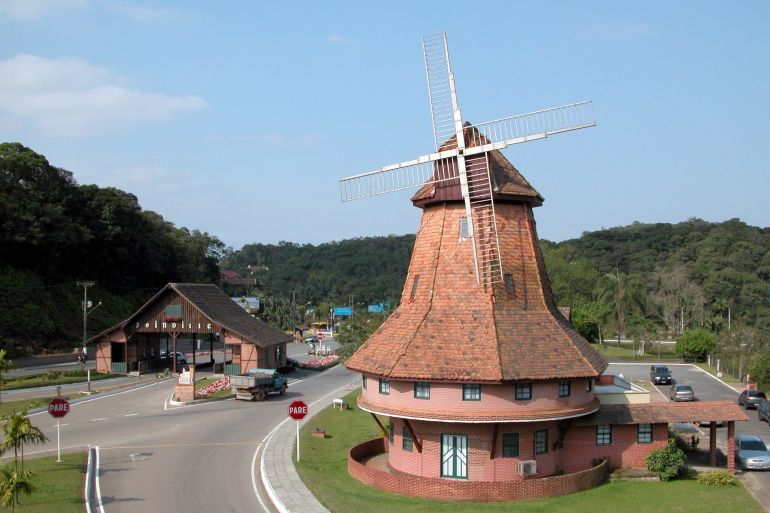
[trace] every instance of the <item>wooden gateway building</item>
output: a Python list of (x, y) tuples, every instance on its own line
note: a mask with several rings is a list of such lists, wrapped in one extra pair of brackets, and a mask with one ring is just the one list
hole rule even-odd
[[(291, 336), (248, 314), (217, 286), (211, 284), (169, 283), (129, 318), (86, 341), (89, 354), (95, 359), (98, 372), (128, 373), (149, 371), (166, 366), (176, 372), (177, 358), (167, 356), (177, 354), (184, 338), (186, 347), (192, 347), (191, 353), (183, 356), (187, 364), (210, 364), (214, 362), (215, 344), (222, 353), (226, 364), (225, 373), (240, 374), (251, 368), (276, 368), (286, 365), (286, 344), (292, 340)], [(223, 358), (218, 358), (216, 363), (222, 363)], [(199, 353), (204, 355), (199, 359), (195, 358)]]

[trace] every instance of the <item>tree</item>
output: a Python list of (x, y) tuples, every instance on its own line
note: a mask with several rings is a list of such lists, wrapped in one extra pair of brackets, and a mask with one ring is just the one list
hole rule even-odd
[(584, 337), (591, 342), (595, 342), (602, 343), (602, 325), (611, 312), (610, 306), (600, 301), (585, 301), (577, 304), (572, 308), (572, 323), (576, 330)]
[(18, 461), (19, 451), (21, 454), (21, 467), (23, 470), (24, 464), (24, 445), (37, 445), (46, 442), (47, 438), (40, 429), (32, 425), (30, 419), (26, 415), (27, 411), (17, 412), (15, 411), (0, 417), (0, 425), (4, 433), (4, 437), (0, 444), (0, 451), (4, 452), (12, 447), (14, 450), (14, 466), (18, 466)]
[(7, 355), (5, 349), (0, 349), (0, 403), (1, 399), (2, 387), (3, 379), (2, 374), (14, 368), (14, 362), (6, 357)]
[(760, 389), (766, 390), (770, 389), (770, 345), (767, 345), (759, 356), (750, 367), (750, 374), (752, 378), (757, 384)]
[(716, 348), (716, 341), (714, 337), (710, 332), (700, 329), (696, 329), (684, 333), (677, 338), (675, 351), (686, 359), (705, 360), (707, 354), (712, 353)]
[(5, 465), (0, 471), (0, 504), (6, 507), (10, 506), (15, 512), (15, 505), (19, 503), (18, 498), (20, 493), (29, 495), (36, 491), (36, 487), (32, 484), (31, 480), (34, 476), (33, 472), (29, 470), (20, 469), (15, 466)]
[(384, 322), (384, 318), (380, 315), (365, 315), (354, 314), (340, 329), (337, 339), (341, 347), (337, 350), (337, 354), (345, 361), (349, 359), (355, 352), (380, 326)]
[(644, 304), (644, 291), (641, 279), (639, 275), (627, 275), (620, 272), (616, 267), (615, 272), (605, 273), (599, 285), (599, 299), (607, 304), (615, 314), (617, 322), (618, 341), (620, 340), (621, 334), (625, 333), (625, 323), (626, 317), (631, 310), (641, 310)]

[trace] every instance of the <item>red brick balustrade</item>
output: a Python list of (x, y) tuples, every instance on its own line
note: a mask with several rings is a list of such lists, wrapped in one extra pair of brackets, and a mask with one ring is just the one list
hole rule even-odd
[(519, 480), (498, 482), (488, 481), (471, 481), (422, 477), (392, 473), (369, 467), (361, 463), (365, 458), (384, 453), (386, 444), (384, 438), (376, 438), (357, 445), (350, 449), (348, 459), (348, 471), (351, 476), (366, 484), (390, 492), (410, 496), (434, 499), (472, 501), (503, 501), (539, 498), (567, 494), (592, 488), (602, 483), (606, 474), (606, 461), (585, 471), (542, 478), (523, 478)]

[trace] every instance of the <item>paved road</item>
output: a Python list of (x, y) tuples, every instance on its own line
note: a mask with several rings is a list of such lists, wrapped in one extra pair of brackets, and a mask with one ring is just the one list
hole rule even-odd
[[(73, 404), (71, 411), (60, 423), (63, 450), (74, 450), (89, 445), (99, 445), (101, 471), (100, 488), (105, 512), (111, 513), (159, 511), (212, 512), (274, 511), (267, 503), (259, 480), (258, 455), (268, 434), (287, 417), (287, 405), (300, 397), (309, 404), (358, 377), (340, 365), (321, 373), (299, 370), (290, 375), (290, 388), (285, 396), (273, 395), (266, 401), (257, 403), (229, 400), (186, 406), (172, 406), (169, 401), (173, 391), (173, 382), (169, 380), (151, 384), (139, 389), (95, 397)], [(26, 454), (56, 450), (56, 421), (46, 413), (33, 415), (33, 422), (51, 439), (47, 445), (28, 449)], [(305, 344), (290, 344), (288, 354), (297, 357), (306, 351)]]
[[(663, 362), (659, 364), (668, 366), (671, 371), (673, 379), (678, 383), (684, 383), (692, 385), (699, 400), (726, 400), (737, 401), (738, 393), (743, 388), (738, 385), (734, 388), (724, 383), (698, 368), (689, 364), (672, 364)], [(770, 472), (738, 471), (737, 475), (768, 512), (770, 508)], [(605, 372), (609, 374), (618, 374), (622, 372), (625, 378), (632, 381), (640, 381), (649, 382), (649, 370), (652, 362), (642, 364), (624, 363), (612, 363)], [(751, 434), (759, 436), (766, 442), (770, 442), (770, 428), (767, 423), (758, 421), (756, 410), (747, 410), (749, 422), (736, 422), (735, 430), (736, 434)], [(717, 433), (717, 445), (726, 455), (726, 428), (718, 428)], [(700, 447), (707, 451), (709, 429), (698, 427), (700, 440)], [(654, 387), (658, 394), (658, 400), (668, 400), (669, 385)]]

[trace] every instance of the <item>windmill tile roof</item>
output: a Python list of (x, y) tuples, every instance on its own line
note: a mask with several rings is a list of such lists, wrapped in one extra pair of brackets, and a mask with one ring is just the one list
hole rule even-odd
[[(514, 199), (527, 202), (535, 206), (541, 206), (544, 200), (540, 194), (512, 164), (498, 150), (489, 152), (490, 176), (492, 181), (495, 201), (504, 201)], [(433, 201), (462, 200), (458, 179), (450, 181), (436, 184), (426, 184), (413, 195), (412, 200), (415, 204), (422, 206)], [(476, 128), (466, 122), (465, 127), (466, 146), (470, 147), (488, 142), (484, 136), (480, 134)], [(440, 151), (456, 147), (456, 135), (449, 140), (441, 147)]]
[[(347, 362), (350, 369), (394, 379), (490, 382), (596, 377), (606, 368), (606, 363), (582, 336), (573, 329), (556, 307), (537, 238), (531, 202), (522, 200), (496, 204), (497, 225), (504, 271), (512, 277), (514, 292), (510, 295), (503, 284), (497, 284), (489, 291), (476, 283), (472, 241), (459, 239), (459, 220), (465, 216), (464, 204), (459, 200), (425, 204), (400, 305), (396, 310)], [(416, 280), (415, 296), (411, 294)]]

